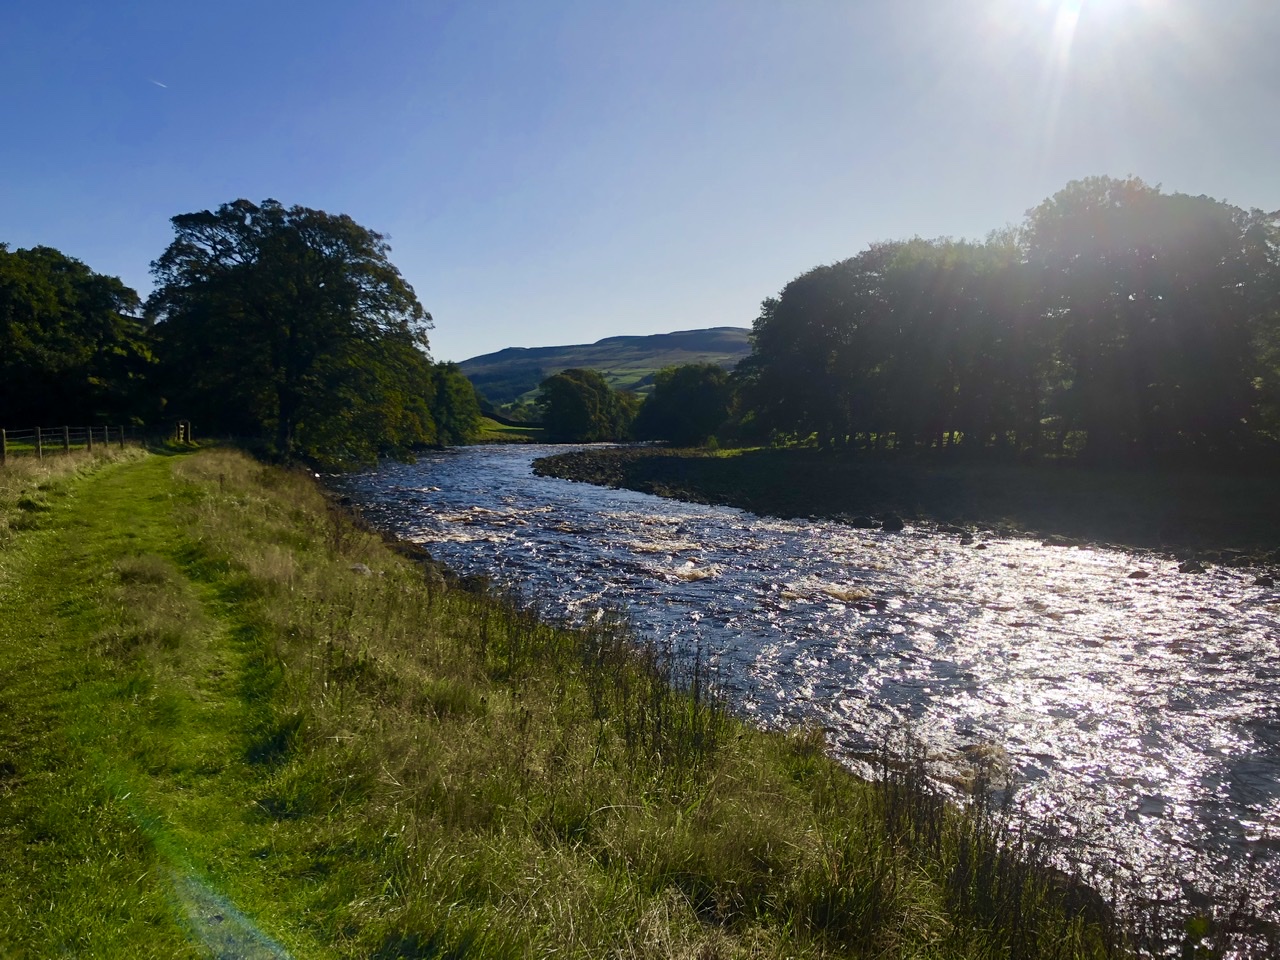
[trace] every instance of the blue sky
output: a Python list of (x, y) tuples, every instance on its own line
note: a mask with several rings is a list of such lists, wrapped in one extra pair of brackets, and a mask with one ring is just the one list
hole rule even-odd
[(10, 3), (0, 33), (0, 239), (13, 247), (49, 244), (147, 293), (150, 264), (172, 238), (168, 218), (242, 197), (339, 211), (391, 237), (392, 258), (435, 318), (432, 355), (454, 361), (505, 347), (567, 343), (717, 325), (750, 326), (761, 300), (810, 267), (850, 256), (872, 241), (913, 236), (982, 237), (1080, 176), (1133, 174), (1172, 191), (1206, 194), (1246, 207), (1280, 209), (1280, 4), (1270, 0), (679, 0), (520, 0), (516, 2), (172, 2)]

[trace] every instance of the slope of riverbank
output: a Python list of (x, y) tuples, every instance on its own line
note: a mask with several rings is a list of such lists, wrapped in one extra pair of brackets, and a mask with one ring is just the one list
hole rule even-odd
[(899, 515), (908, 521), (1033, 534), (1158, 549), (1225, 563), (1280, 563), (1280, 499), (1275, 496), (1275, 477), (1260, 474), (1235, 476), (1212, 473), (1093, 469), (1074, 465), (979, 464), (911, 459), (854, 459), (803, 449), (713, 452), (642, 447), (588, 449), (539, 460), (534, 467), (542, 475), (631, 489), (684, 500), (735, 506), (765, 515), (839, 517)]
[(562, 630), (503, 600), (459, 588), (332, 506), (308, 475), (266, 468), (231, 450), (62, 463), (56, 475), (27, 465), (0, 472), (0, 919), (0, 952), (16, 956), (577, 957), (1096, 957), (1120, 952), (1096, 897), (1043, 864), (1044, 852), (1005, 837), (987, 814), (958, 817), (909, 765), (878, 786), (860, 782), (823, 756), (821, 735), (765, 735), (733, 720), (657, 652), (641, 650), (607, 617), (587, 631)]

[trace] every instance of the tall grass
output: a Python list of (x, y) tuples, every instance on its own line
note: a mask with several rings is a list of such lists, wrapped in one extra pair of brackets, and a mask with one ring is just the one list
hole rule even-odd
[(102, 446), (91, 452), (80, 451), (41, 458), (30, 456), (10, 456), (0, 470), (0, 546), (15, 532), (39, 528), (43, 514), (47, 514), (56, 500), (70, 494), (77, 480), (108, 464), (137, 459), (145, 455), (140, 448), (130, 447), (121, 450), (114, 447)]

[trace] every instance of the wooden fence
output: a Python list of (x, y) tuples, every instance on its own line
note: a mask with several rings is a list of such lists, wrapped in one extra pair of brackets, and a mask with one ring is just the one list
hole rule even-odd
[(37, 427), (12, 430), (0, 428), (0, 466), (4, 465), (11, 456), (32, 455), (42, 459), (46, 454), (69, 453), (74, 449), (92, 451), (95, 447), (117, 444), (123, 449), (127, 439), (135, 439), (130, 430), (122, 426), (104, 426), (82, 427), (63, 426), (52, 428)]

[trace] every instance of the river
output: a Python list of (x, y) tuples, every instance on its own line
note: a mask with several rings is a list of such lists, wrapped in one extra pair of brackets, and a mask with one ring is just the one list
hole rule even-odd
[(1280, 887), (1280, 590), (1254, 585), (1255, 571), (1214, 567), (1204, 574), (1183, 574), (1166, 558), (1142, 552), (1044, 546), (1037, 540), (979, 535), (971, 545), (922, 525), (897, 533), (853, 529), (833, 522), (787, 520), (534, 476), (530, 462), (565, 447), (479, 446), (429, 453), (413, 465), (393, 464), (335, 481), (378, 524), (426, 546), (436, 558), (465, 573), (480, 573), (536, 599), (556, 615), (585, 618), (608, 606), (626, 611), (640, 636), (708, 657), (720, 688), (738, 712), (767, 727), (821, 724), (834, 751), (854, 767), (892, 731), (909, 728), (936, 758), (939, 775), (960, 777), (975, 755), (1008, 762), (1015, 807), (1041, 830), (1060, 839), (1078, 863), (1098, 864), (1152, 890), (1191, 886), (1222, 904), (1245, 887), (1254, 906), (1274, 916)]

